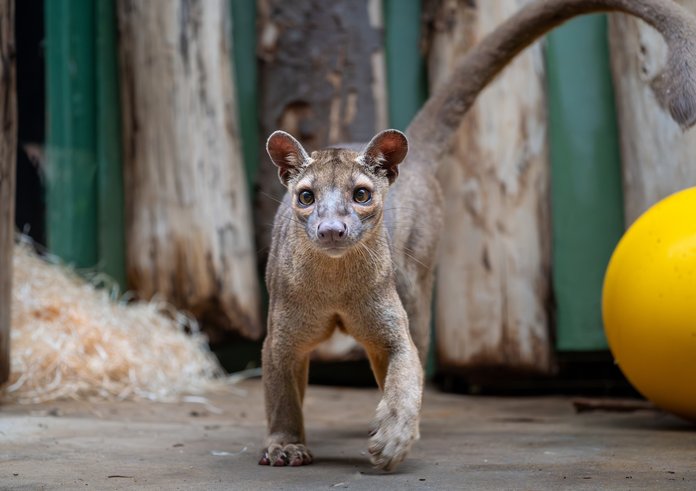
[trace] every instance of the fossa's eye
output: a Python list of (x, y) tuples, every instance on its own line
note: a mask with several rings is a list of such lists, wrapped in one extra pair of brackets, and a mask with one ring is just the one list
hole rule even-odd
[(354, 201), (360, 204), (365, 204), (369, 202), (371, 198), (371, 193), (367, 188), (362, 187), (356, 189), (353, 194)]
[(298, 200), (299, 204), (306, 207), (312, 205), (314, 202), (314, 195), (312, 191), (308, 190), (302, 190), (298, 195)]

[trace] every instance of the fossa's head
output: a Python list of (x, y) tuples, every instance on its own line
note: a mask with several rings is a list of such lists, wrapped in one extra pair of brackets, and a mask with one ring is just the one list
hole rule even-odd
[(312, 245), (331, 257), (340, 257), (366, 237), (378, 226), (382, 219), (384, 202), (388, 188), (398, 175), (398, 167), (408, 152), (408, 143), (404, 134), (396, 130), (385, 130), (374, 137), (362, 152), (337, 148), (317, 151), (309, 155), (298, 141), (286, 132), (275, 131), (267, 140), (267, 152), (278, 169), (279, 179), (288, 188), (291, 198), (291, 204), (296, 220), (303, 225), (307, 236)]

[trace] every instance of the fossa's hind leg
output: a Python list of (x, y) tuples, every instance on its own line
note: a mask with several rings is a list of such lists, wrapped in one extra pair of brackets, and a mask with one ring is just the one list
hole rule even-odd
[(412, 339), (417, 349), (422, 366), (426, 363), (430, 344), (432, 303), (433, 294), (434, 274), (432, 270), (423, 271), (423, 265), (420, 271), (414, 271), (415, 274), (401, 276), (398, 286), (398, 293), (408, 317), (409, 329)]

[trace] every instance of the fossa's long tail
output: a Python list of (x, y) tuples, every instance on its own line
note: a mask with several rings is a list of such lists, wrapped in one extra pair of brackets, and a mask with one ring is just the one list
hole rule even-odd
[(448, 151), (453, 137), (464, 116), (482, 90), (515, 56), (541, 36), (572, 17), (595, 12), (619, 11), (641, 18), (659, 31), (667, 43), (669, 51), (666, 67), (652, 81), (652, 88), (659, 103), (684, 130), (696, 123), (696, 18), (672, 0), (539, 0), (526, 6), (488, 35), (467, 53), (441, 88), (434, 93), (416, 116), (405, 132), (411, 142), (409, 159), (416, 165), (426, 166), (426, 170), (435, 171), (444, 154)]

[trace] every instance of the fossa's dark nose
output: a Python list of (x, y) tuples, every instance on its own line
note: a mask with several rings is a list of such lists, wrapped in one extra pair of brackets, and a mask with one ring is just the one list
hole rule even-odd
[(323, 221), (318, 225), (317, 234), (318, 238), (321, 243), (327, 245), (340, 243), (346, 238), (347, 226), (343, 221), (333, 219)]

